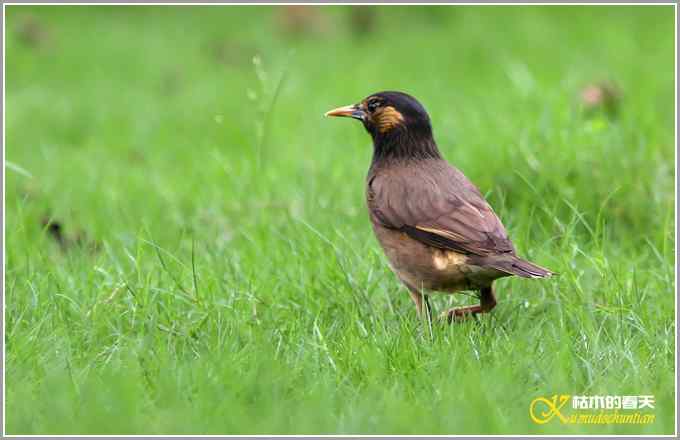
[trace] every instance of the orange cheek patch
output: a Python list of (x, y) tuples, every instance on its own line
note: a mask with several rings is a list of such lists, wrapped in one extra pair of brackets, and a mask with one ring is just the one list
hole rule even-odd
[(403, 115), (399, 112), (392, 106), (389, 106), (382, 109), (379, 113), (375, 115), (376, 124), (380, 132), (384, 133), (390, 130), (404, 121)]

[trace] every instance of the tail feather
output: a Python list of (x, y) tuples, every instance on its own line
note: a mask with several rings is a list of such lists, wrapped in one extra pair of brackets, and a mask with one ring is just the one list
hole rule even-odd
[(505, 258), (491, 261), (487, 261), (487, 265), (501, 271), (509, 274), (527, 278), (546, 278), (557, 274), (552, 271), (525, 260), (513, 256), (512, 258), (507, 259)]

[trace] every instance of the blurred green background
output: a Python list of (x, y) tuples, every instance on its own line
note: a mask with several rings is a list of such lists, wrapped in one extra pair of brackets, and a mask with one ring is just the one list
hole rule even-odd
[[(674, 34), (674, 6), (432, 6), (428, 7), (62, 6), (7, 6), (6, 13), (6, 430), (11, 434), (432, 433), (436, 434), (567, 433), (672, 433), (674, 428)], [(416, 318), (409, 297), (390, 272), (370, 230), (363, 199), (363, 181), (371, 156), (370, 140), (359, 123), (322, 118), (325, 111), (389, 88), (414, 94), (429, 111), (441, 152), (479, 186), (502, 218), (521, 255), (562, 274), (551, 281), (505, 280), (498, 283), (499, 305), (491, 316), (457, 326), (435, 325), (431, 334)], [(527, 408), (535, 396), (556, 394), (656, 395), (655, 422), (649, 425), (534, 425)], [(435, 308), (475, 301), (460, 295), (435, 298)]]

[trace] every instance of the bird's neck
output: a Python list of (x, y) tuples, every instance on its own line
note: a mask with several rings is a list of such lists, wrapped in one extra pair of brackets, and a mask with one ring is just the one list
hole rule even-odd
[(416, 132), (412, 130), (407, 130), (395, 129), (385, 134), (381, 134), (373, 136), (374, 149), (372, 163), (375, 164), (396, 161), (432, 159), (441, 159), (442, 156), (432, 135), (431, 132)]

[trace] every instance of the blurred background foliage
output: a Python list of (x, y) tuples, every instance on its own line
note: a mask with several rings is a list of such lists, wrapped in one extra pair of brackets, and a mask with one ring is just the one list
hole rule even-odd
[[(442, 151), (485, 190), (497, 189), (508, 204), (521, 205), (522, 199), (556, 195), (538, 205), (563, 197), (577, 204), (591, 222), (605, 199), (617, 234), (645, 231), (658, 245), (661, 226), (671, 218), (673, 163), (673, 68), (672, 21), (662, 8), (502, 7), (169, 7), (8, 7), (7, 76), (7, 158), (37, 177), (29, 183), (21, 176), (9, 175), (8, 205), (25, 191), (34, 191), (59, 216), (75, 217), (98, 236), (115, 233), (116, 225), (97, 223), (98, 214), (122, 220), (125, 231), (140, 218), (185, 225), (198, 213), (193, 206), (212, 205), (240, 210), (254, 198), (228, 197), (245, 192), (272, 200), (291, 199), (304, 187), (323, 181), (324, 196), (335, 201), (326, 211), (356, 209), (357, 192), (346, 190), (346, 184), (360, 188), (370, 154), (370, 144), (359, 126), (321, 120), (324, 111), (336, 105), (354, 102), (373, 92), (386, 89), (404, 90), (418, 97), (428, 107)], [(615, 82), (622, 90), (620, 121), (614, 126), (602, 116), (583, 121), (578, 95), (591, 83)], [(304, 209), (318, 197), (299, 201)]]

